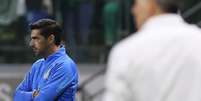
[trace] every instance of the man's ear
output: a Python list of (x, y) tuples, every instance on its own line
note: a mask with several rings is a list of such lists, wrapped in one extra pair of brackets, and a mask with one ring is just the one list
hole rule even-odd
[(48, 42), (50, 43), (54, 43), (55, 39), (55, 37), (52, 33), (48, 38)]

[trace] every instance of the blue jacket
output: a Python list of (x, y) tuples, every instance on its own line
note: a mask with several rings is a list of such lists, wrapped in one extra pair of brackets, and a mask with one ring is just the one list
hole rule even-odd
[[(26, 76), (19, 86), (17, 88), (14, 97), (14, 101), (75, 101), (75, 96), (78, 84), (78, 74), (77, 70), (76, 65), (71, 59), (65, 52), (65, 48), (61, 47), (59, 50), (51, 55), (46, 59), (40, 59), (37, 61), (32, 65), (32, 69), (28, 72)], [(33, 99), (32, 94), (34, 90), (39, 90), (39, 95), (37, 96)]]

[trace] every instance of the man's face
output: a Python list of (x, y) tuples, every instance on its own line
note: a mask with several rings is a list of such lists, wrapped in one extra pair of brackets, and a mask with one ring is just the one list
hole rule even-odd
[(38, 55), (42, 56), (46, 54), (48, 47), (48, 42), (45, 38), (45, 37), (40, 34), (40, 30), (36, 29), (35, 29), (31, 31), (31, 38), (30, 45), (36, 55)]
[(139, 30), (141, 27), (145, 22), (145, 21), (153, 15), (154, 11), (155, 8), (153, 7), (155, 6), (154, 3), (155, 3), (154, 0), (134, 0), (135, 3), (133, 4), (132, 9), (132, 13), (134, 17), (135, 15), (135, 19), (137, 27)]

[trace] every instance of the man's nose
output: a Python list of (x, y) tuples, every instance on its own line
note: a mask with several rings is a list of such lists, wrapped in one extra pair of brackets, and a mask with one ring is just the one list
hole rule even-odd
[(33, 46), (33, 42), (32, 39), (29, 43), (29, 46), (32, 47)]

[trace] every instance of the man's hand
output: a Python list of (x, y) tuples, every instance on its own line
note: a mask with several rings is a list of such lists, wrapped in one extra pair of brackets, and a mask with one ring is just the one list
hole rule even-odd
[(39, 90), (34, 90), (32, 95), (33, 97), (34, 98), (39, 95)]

